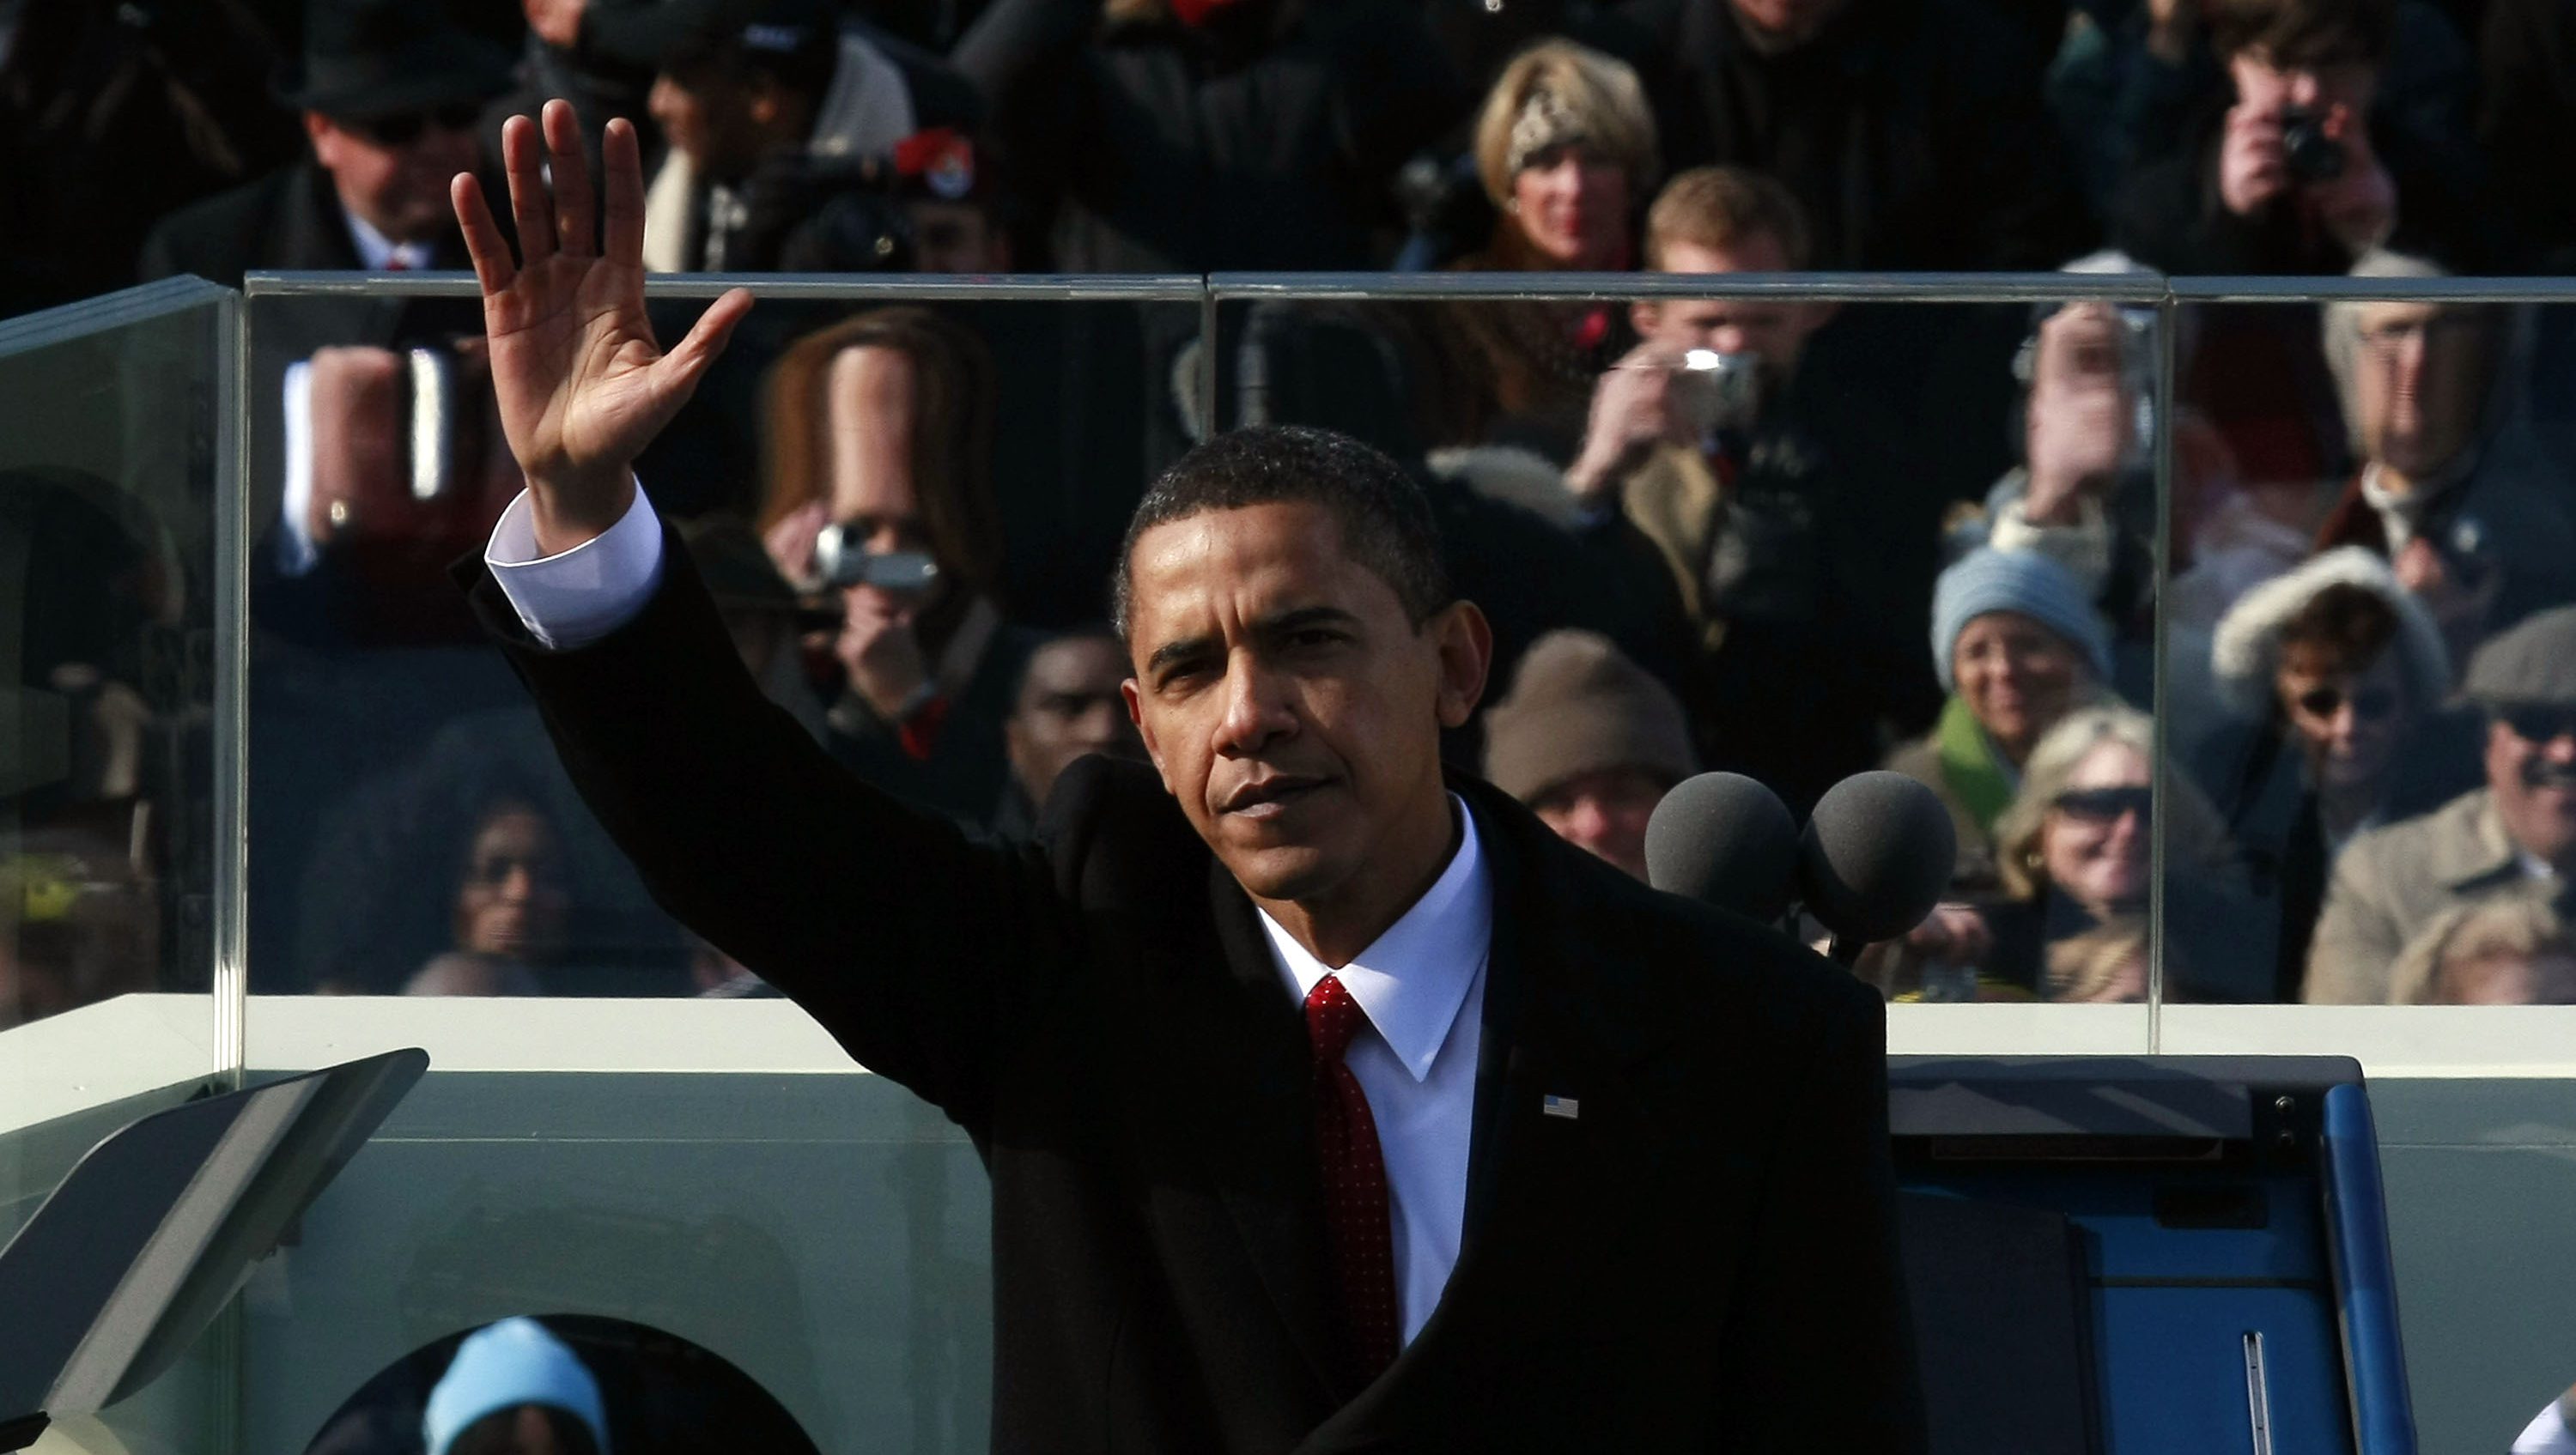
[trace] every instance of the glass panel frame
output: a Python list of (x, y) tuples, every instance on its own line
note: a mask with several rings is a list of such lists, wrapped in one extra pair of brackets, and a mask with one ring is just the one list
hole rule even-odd
[[(647, 285), (653, 301), (710, 299), (737, 285), (778, 300), (885, 302), (985, 299), (1197, 302), (1201, 311), (1200, 390), (1220, 396), (1219, 314), (1227, 304), (1272, 300), (1347, 301), (1519, 300), (1604, 301), (1665, 297), (1767, 297), (1817, 300), (2024, 303), (2089, 299), (2156, 309), (2159, 321), (2155, 388), (2158, 419), (2169, 422), (2176, 399), (2175, 346), (2180, 309), (2211, 302), (2296, 302), (2397, 296), (2516, 303), (2576, 301), (2576, 280), (2167, 278), (2140, 274), (1790, 275), (1669, 276), (1646, 274), (1218, 274), (1157, 277), (850, 278), (773, 275), (656, 275)], [(2019, 1050), (2102, 1048), (2113, 1042), (2147, 1051), (2244, 1044), (2240, 1033), (2203, 1030), (2233, 1019), (2207, 1006), (2168, 1016), (2164, 927), (2171, 813), (2158, 812), (2152, 832), (2151, 914), (2158, 925), (2141, 1034), (2106, 1036), (2101, 1017), (2035, 1016), (2025, 1007), (2008, 1017), (1983, 1007), (1898, 1006), (1891, 1010), (1891, 1049), (1955, 1050), (1974, 1043)], [(465, 274), (362, 275), (273, 273), (251, 275), (244, 287), (248, 296), (471, 297), (474, 284)], [(2174, 466), (2172, 429), (2158, 428), (2153, 439), (2157, 521), (2171, 520)], [(2153, 629), (2156, 707), (2168, 701), (2170, 648), (2166, 598), (2159, 592)], [(2171, 531), (2159, 529), (2154, 543), (2159, 573), (2170, 575)], [(2155, 711), (2159, 761), (2168, 759), (2169, 712)], [(2168, 1046), (2167, 1025), (2187, 1036)]]
[[(0, 372), (58, 349), (106, 349), (101, 378), (57, 365), (32, 387), (10, 394), (12, 408), (65, 410), (45, 430), (0, 433), (0, 456), (12, 468), (60, 463), (75, 456), (113, 491), (115, 500), (146, 512), (144, 554), (163, 553), (139, 568), (177, 596), (175, 619), (157, 624), (171, 660), (130, 685), (148, 690), (135, 700), (178, 737), (169, 765), (168, 822), (156, 828), (162, 950), (158, 973), (206, 988), (128, 993), (0, 1032), (0, 1243), (96, 1141), (146, 1113), (240, 1082), (243, 870), (241, 552), (234, 507), (239, 501), (242, 301), (237, 292), (194, 278), (176, 278), (0, 322)], [(151, 1385), (97, 1415), (67, 1421), (59, 1432), (85, 1448), (231, 1447), (240, 1371), (236, 1324), (228, 1315)], [(62, 433), (88, 401), (114, 419), (87, 421), (94, 434)], [(153, 458), (178, 432), (177, 461)], [(128, 857), (141, 854), (147, 829), (138, 827)]]

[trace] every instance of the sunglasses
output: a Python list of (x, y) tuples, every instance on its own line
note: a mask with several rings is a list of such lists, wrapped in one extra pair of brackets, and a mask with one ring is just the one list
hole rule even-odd
[(2107, 826), (2117, 823), (2123, 815), (2135, 813), (2142, 827), (2151, 821), (2153, 790), (2146, 786), (2115, 786), (2086, 789), (2073, 789), (2060, 793), (2052, 802), (2056, 809), (2079, 821)]
[(2562, 736), (2576, 735), (2576, 708), (2541, 705), (2514, 705), (2498, 708), (2497, 715), (2517, 737), (2536, 744), (2548, 743)]
[(468, 131), (478, 125), (483, 108), (477, 103), (457, 102), (413, 112), (371, 118), (345, 123), (350, 129), (361, 132), (380, 146), (401, 147), (418, 140), (432, 124), (448, 132)]
[[(2397, 707), (2396, 693), (2386, 688), (2368, 688), (2351, 694), (2349, 698), (2356, 720), (2363, 722), (2378, 722), (2392, 715)], [(2333, 687), (2317, 687), (2300, 694), (2295, 700), (2300, 711), (2318, 718), (2332, 718), (2348, 698), (2341, 689)]]

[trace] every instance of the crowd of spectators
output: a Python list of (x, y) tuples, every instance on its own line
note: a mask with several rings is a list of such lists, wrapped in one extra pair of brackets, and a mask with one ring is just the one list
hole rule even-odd
[[(1801, 812), (1843, 776), (1883, 765), (1922, 780), (1950, 810), (1962, 848), (1951, 901), (1859, 967), (1893, 997), (2136, 1000), (2155, 949), (2176, 998), (2384, 1002), (2576, 1000), (2564, 901), (2576, 832), (2576, 331), (2548, 309), (2445, 300), (2433, 279), (2557, 270), (2576, 256), (2574, 0), (451, 0), (225, 0), (199, 5), (0, 0), (0, 217), (0, 312), (182, 273), (461, 267), (449, 179), (496, 169), (503, 116), (565, 97), (589, 146), (620, 116), (645, 138), (649, 270), (836, 274), (1390, 269), (1501, 275), (2002, 269), (2359, 276), (2412, 298), (2222, 307), (1835, 304), (1801, 297), (1260, 302), (1219, 318), (1137, 304), (766, 304), (641, 466), (766, 693), (857, 774), (986, 833), (1032, 834), (1056, 774), (1079, 753), (1143, 754), (1119, 698), (1127, 663), (1100, 597), (1123, 519), (1151, 473), (1192, 441), (1239, 422), (1317, 423), (1366, 439), (1416, 473), (1498, 645), (1487, 711), (1447, 745), (1577, 843), (1637, 873), (1655, 800), (1700, 768), (1751, 773)], [(669, 925), (587, 815), (444, 575), (516, 494), (470, 304), (377, 296), (260, 302), (251, 359), (253, 967), (262, 989), (394, 993), (758, 993), (737, 968)], [(135, 776), (95, 767), (25, 801), (26, 846), (0, 867), (0, 1024), (132, 983), (150, 948), (78, 929), (160, 872)], [(61, 597), (133, 611), (153, 532), (96, 504), (104, 484), (33, 477), (0, 532), (86, 510), (99, 570)], [(25, 649), (28, 686), (90, 682), (68, 739), (95, 766), (141, 715), (116, 641)], [(2162, 836), (2162, 925), (2146, 924)]]

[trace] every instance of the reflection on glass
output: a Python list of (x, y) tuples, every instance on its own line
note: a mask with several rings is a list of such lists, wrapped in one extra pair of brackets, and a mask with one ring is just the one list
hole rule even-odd
[[(2493, 304), (2395, 299), (2197, 308), (2186, 316), (2185, 409), (2209, 423), (2209, 454), (2232, 464), (2220, 493), (2176, 488), (2171, 676), (2174, 748), (2229, 830), (2269, 959), (2265, 999), (2364, 1004), (2557, 998), (2556, 929), (2522, 910), (2482, 912), (2497, 899), (2563, 909), (2576, 825), (2576, 742), (2556, 721), (2576, 695), (2565, 665), (2576, 648), (2576, 502), (2559, 402), (2570, 385), (2555, 312)], [(2396, 290), (2441, 273), (2424, 260), (2377, 251), (2353, 269)], [(2231, 371), (2258, 342), (2282, 379), (2321, 387), (2236, 391)]]
[[(1136, 751), (1117, 693), (1124, 657), (1103, 630), (1107, 571), (1131, 504), (1191, 428), (1180, 389), (1195, 310), (1119, 302), (878, 304), (764, 301), (694, 399), (637, 466), (645, 493), (714, 597), (747, 671), (818, 742), (879, 786), (978, 827), (1026, 833), (1061, 762), (1086, 750)], [(663, 915), (573, 788), (524, 693), (467, 615), (446, 568), (483, 545), (521, 482), (501, 443), (471, 308), (440, 297), (357, 311), (339, 299), (291, 294), (254, 298), (251, 816), (260, 854), (250, 885), (251, 971), (261, 992), (686, 995), (758, 989)], [(665, 337), (685, 327), (699, 304), (655, 304)]]
[[(212, 872), (207, 737), (213, 682), (206, 634), (210, 621), (218, 350), (217, 306), (202, 295), (192, 308), (83, 327), (75, 309), (52, 331), (32, 319), (15, 326), (21, 346), (0, 356), (0, 712), (10, 725), (0, 736), (0, 1030), (141, 991), (204, 989), (211, 971), (204, 910)], [(204, 1073), (203, 1062), (171, 1068), (148, 1085)]]
[[(1352, 432), (1416, 466), (1447, 536), (1458, 590), (1485, 607), (1496, 632), (1492, 709), (1455, 744), (1578, 844), (1618, 864), (1635, 860), (1645, 818), (1686, 765), (1752, 775), (1802, 814), (1831, 785), (1884, 762), (1914, 774), (1944, 799), (1966, 849), (1956, 896), (1906, 944), (1881, 947), (1860, 968), (1893, 995), (1972, 998), (1993, 943), (1982, 917), (2006, 901), (1991, 842), (2035, 742), (2068, 712), (2091, 704), (2148, 700), (2153, 599), (2153, 318), (2098, 303), (2036, 309), (1827, 304), (1805, 300), (1653, 298), (1618, 308), (1641, 342), (1592, 376), (1582, 436), (1567, 441), (1506, 410), (1459, 407), (1482, 397), (1479, 356), (1449, 347), (1480, 313), (1571, 306), (1478, 301), (1257, 304), (1245, 316), (1232, 401), (1245, 422), (1310, 423)], [(1715, 274), (1796, 267), (1807, 244), (1797, 203), (1757, 175), (1714, 167), (1677, 176), (1647, 215), (1646, 256), (1661, 271)], [(2124, 905), (2133, 952), (2145, 943), (2142, 838), (2137, 905)], [(2035, 951), (2011, 994), (2044, 994)], [(2016, 425), (2026, 448), (2001, 455)]]

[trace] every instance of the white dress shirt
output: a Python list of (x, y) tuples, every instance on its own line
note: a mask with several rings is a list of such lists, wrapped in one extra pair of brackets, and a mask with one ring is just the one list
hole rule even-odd
[(435, 258), (432, 246), (424, 242), (399, 243), (387, 237), (362, 218), (343, 207), (342, 212), (354, 245), (365, 268), (370, 271), (407, 270), (426, 270)]
[(1472, 813), (1453, 795), (1451, 800), (1462, 827), (1460, 843), (1438, 881), (1399, 919), (1339, 971), (1326, 967), (1265, 913), (1260, 916), (1283, 984), (1299, 1005), (1326, 975), (1337, 975), (1374, 1030), (1355, 1036), (1344, 1056), (1366, 1096), (1377, 1131), (1388, 1180), (1394, 1273), (1404, 1339), (1408, 1344), (1427, 1321), (1444, 1288), (1460, 1250), (1481, 1033), (1481, 1012), (1492, 926), (1492, 894)]
[(497, 520), (485, 552), (485, 563), (534, 639), (550, 649), (571, 649), (599, 639), (635, 617), (658, 587), (662, 568), (662, 531), (639, 483), (633, 503), (613, 527), (588, 542), (552, 556), (541, 556), (535, 540), (530, 496), (524, 489)]
[[(1431, 1316), (1460, 1253), (1493, 902), (1473, 814), (1452, 795), (1461, 830), (1459, 845), (1433, 886), (1372, 943), (1338, 971), (1325, 966), (1264, 912), (1260, 917), (1283, 989), (1298, 1006), (1326, 975), (1338, 975), (1372, 1029), (1355, 1037), (1344, 1056), (1369, 1103), (1387, 1172), (1394, 1270), (1404, 1339), (1408, 1344)], [(603, 637), (635, 616), (658, 586), (663, 552), (658, 520), (639, 486), (634, 504), (611, 530), (567, 552), (539, 557), (525, 492), (504, 511), (487, 546), (485, 562), (533, 637), (550, 648), (569, 649)]]

